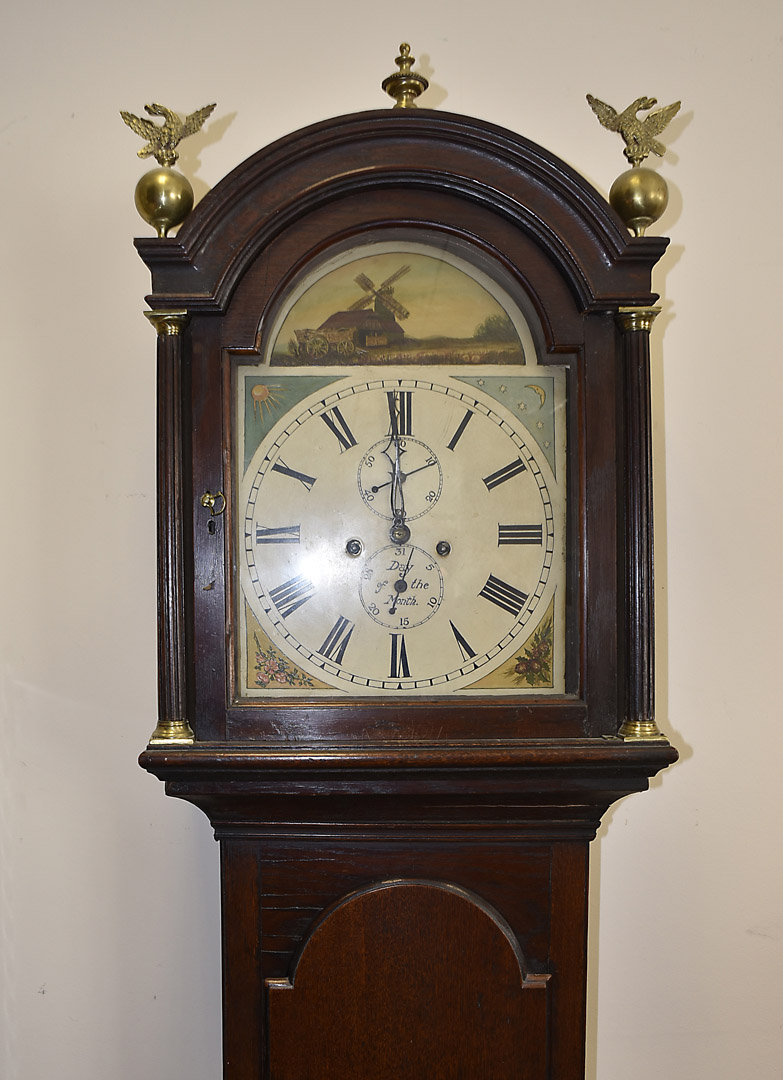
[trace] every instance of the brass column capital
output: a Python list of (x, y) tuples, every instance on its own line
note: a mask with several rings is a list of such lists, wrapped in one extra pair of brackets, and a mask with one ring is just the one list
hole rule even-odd
[(180, 335), (184, 329), (190, 314), (185, 310), (175, 310), (169, 311), (155, 310), (143, 312), (145, 316), (154, 327), (159, 337)]
[(620, 307), (616, 315), (617, 322), (623, 332), (643, 331), (650, 332), (653, 322), (662, 309), (658, 307)]

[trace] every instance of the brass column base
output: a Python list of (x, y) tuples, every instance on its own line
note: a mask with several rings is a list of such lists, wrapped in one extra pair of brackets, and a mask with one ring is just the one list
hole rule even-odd
[(644, 720), (625, 720), (619, 729), (617, 737), (625, 741), (669, 742), (666, 736), (662, 734), (654, 720), (648, 719)]
[(174, 721), (160, 721), (149, 740), (149, 745), (175, 744), (184, 745), (190, 745), (194, 743), (195, 739), (194, 733), (187, 720), (176, 720)]

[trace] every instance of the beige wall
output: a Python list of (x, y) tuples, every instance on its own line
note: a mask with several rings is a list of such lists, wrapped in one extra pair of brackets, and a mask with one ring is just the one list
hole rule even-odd
[(620, 107), (645, 92), (684, 103), (665, 140), (672, 204), (660, 228), (673, 239), (655, 279), (665, 307), (654, 331), (655, 466), (657, 483), (659, 710), (683, 760), (646, 793), (613, 809), (594, 849), (588, 1076), (608, 1080), (779, 1078), (781, 1071), (782, 898), (780, 842), (781, 496), (781, 228), (774, 205), (782, 163), (778, 137), (783, 11), (778, 0), (725, 4), (660, 1), (654, 9), (612, 2), (530, 4), (501, 0), (373, 7), (340, 0), (328, 4), (80, 0), (61, 6), (28, 0), (4, 15), (2, 174), (2, 554), (2, 947), (1, 1075), (7, 1080), (214, 1079), (219, 1075), (218, 853), (206, 821), (134, 765), (155, 722), (154, 337), (141, 314), (149, 279), (130, 242), (144, 228), (132, 206), (139, 144), (117, 115), (154, 99), (184, 111), (218, 101), (209, 130), (185, 148), (182, 159), (200, 194), (253, 151), (291, 130), (332, 114), (384, 106), (378, 83), (405, 38), (433, 83), (429, 104), (490, 119), (545, 145), (606, 191), (622, 165), (620, 140), (599, 128), (583, 99), (587, 90)]

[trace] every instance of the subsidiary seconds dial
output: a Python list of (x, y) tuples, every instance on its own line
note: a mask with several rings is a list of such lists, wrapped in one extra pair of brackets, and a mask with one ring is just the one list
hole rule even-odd
[(410, 377), (410, 369), (364, 372), (360, 369), (299, 402), (273, 427), (253, 456), (240, 492), (245, 514), (240, 579), (244, 599), (271, 645), (310, 680), (348, 694), (430, 696), (466, 690), (509, 660), (542, 616), (564, 571), (563, 495), (539, 446), (515, 415), (456, 373), (432, 369), (432, 377)]

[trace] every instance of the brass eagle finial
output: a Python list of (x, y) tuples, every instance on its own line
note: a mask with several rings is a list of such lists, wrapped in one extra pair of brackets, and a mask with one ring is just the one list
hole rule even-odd
[(587, 93), (587, 100), (602, 125), (609, 130), (619, 132), (626, 143), (624, 154), (634, 167), (638, 167), (651, 152), (660, 157), (665, 153), (665, 147), (654, 137), (660, 134), (680, 109), (681, 105), (679, 101), (651, 113), (642, 120), (637, 115), (638, 111), (652, 109), (657, 103), (657, 98), (639, 97), (622, 112), (618, 113), (615, 109)]
[(176, 148), (181, 141), (199, 130), (215, 108), (215, 104), (208, 105), (188, 115), (183, 122), (172, 110), (155, 103), (143, 107), (152, 116), (164, 117), (164, 121), (161, 125), (126, 111), (120, 111), (121, 118), (135, 133), (147, 140), (147, 144), (137, 152), (139, 157), (144, 158), (154, 156), (160, 166), (169, 167), (173, 166), (179, 157)]

